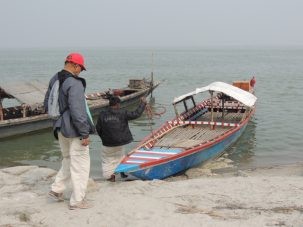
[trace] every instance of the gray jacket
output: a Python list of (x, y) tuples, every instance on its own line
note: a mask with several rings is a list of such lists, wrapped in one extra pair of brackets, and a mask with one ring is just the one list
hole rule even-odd
[(62, 85), (60, 82), (59, 97), (59, 109), (62, 114), (59, 119), (55, 120), (53, 126), (55, 138), (58, 128), (64, 137), (70, 138), (79, 137), (83, 138), (87, 138), (90, 134), (94, 133), (94, 125), (90, 120), (86, 111), (85, 96), (85, 80), (82, 78), (71, 76), (73, 75), (63, 69), (62, 71), (53, 76), (50, 80), (48, 90), (45, 96), (44, 103), (45, 108), (47, 112), (47, 106), (49, 94), (52, 87), (54, 83), (60, 75), (60, 81), (63, 76), (64, 79)]

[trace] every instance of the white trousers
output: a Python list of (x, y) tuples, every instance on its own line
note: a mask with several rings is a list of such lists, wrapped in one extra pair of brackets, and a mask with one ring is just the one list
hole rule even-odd
[(51, 187), (52, 191), (59, 193), (63, 193), (67, 186), (70, 179), (72, 184), (72, 194), (70, 200), (70, 205), (75, 205), (83, 200), (85, 196), (88, 181), (89, 177), (90, 165), (89, 146), (83, 146), (79, 137), (75, 138), (66, 138), (59, 132), (58, 134), (59, 142), (63, 159), (62, 160), (62, 164), (60, 169), (56, 176), (55, 180)]
[(124, 156), (124, 146), (119, 146), (111, 147), (103, 146), (101, 153), (102, 169), (104, 178), (108, 179), (113, 174), (115, 169)]

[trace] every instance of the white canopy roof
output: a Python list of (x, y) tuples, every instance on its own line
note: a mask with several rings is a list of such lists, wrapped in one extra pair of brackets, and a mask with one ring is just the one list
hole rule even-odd
[(47, 85), (38, 81), (32, 81), (30, 82), (21, 82), (7, 83), (1, 87), (6, 93), (16, 98), (19, 102), (24, 103), (30, 105), (42, 104), (44, 100), (45, 94), (47, 90)]
[(173, 104), (174, 104), (181, 101), (186, 98), (206, 91), (210, 91), (221, 92), (239, 101), (245, 105), (251, 107), (256, 103), (257, 97), (250, 93), (232, 85), (222, 82), (213, 82), (207, 86), (199, 88), (196, 88), (196, 90), (178, 97), (174, 98)]

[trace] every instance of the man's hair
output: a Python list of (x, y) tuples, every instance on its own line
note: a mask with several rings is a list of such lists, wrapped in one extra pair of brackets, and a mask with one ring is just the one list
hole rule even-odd
[(109, 99), (109, 106), (114, 106), (119, 103), (121, 102), (120, 98), (116, 96), (111, 96)]

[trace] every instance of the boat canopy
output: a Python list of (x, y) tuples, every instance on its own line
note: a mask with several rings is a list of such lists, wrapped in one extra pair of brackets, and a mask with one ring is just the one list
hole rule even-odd
[(252, 94), (251, 93), (234, 86), (223, 82), (213, 82), (207, 86), (199, 88), (196, 88), (196, 90), (178, 97), (174, 98), (173, 104), (175, 104), (191, 96), (193, 96), (203, 92), (208, 91), (221, 92), (239, 101), (245, 105), (249, 107), (252, 107), (255, 103), (257, 99), (257, 97)]
[(12, 83), (8, 83), (4, 85), (1, 85), (0, 89), (1, 91), (1, 96), (0, 98), (13, 98), (17, 99), (20, 103), (23, 103), (32, 106), (43, 103), (46, 91), (47, 91), (47, 85), (37, 81), (34, 81), (30, 82), (24, 82)]

